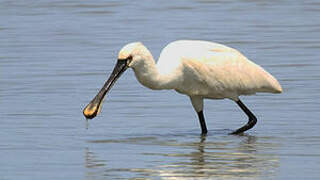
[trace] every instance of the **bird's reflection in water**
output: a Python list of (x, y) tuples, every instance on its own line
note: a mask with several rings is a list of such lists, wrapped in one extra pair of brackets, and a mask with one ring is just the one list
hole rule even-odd
[[(279, 145), (267, 137), (258, 138), (254, 136), (245, 136), (224, 136), (216, 139), (211, 137), (201, 136), (200, 139), (193, 137), (193, 141), (179, 142), (179, 137), (172, 141), (172, 137), (163, 139), (163, 137), (149, 138), (150, 142), (146, 142), (143, 137), (140, 142), (137, 138), (131, 138), (120, 141), (112, 141), (108, 140), (98, 141), (94, 141), (91, 143), (131, 143), (130, 139), (134, 139), (134, 144), (143, 146), (148, 145), (159, 145), (169, 147), (170, 153), (155, 151), (157, 152), (145, 152), (141, 153), (141, 161), (148, 159), (163, 159), (163, 162), (145, 165), (140, 164), (142, 167), (129, 168), (125, 167), (117, 168), (105, 166), (101, 167), (102, 161), (97, 159), (98, 157), (88, 150), (86, 152), (86, 167), (91, 170), (91, 174), (86, 173), (88, 177), (93, 176), (105, 176), (108, 174), (131, 173), (131, 177), (142, 177), (146, 179), (156, 177), (163, 179), (240, 179), (255, 179), (259, 177), (273, 177), (279, 165), (279, 158), (271, 151)], [(98, 171), (94, 172), (94, 168), (103, 169), (103, 173)], [(185, 137), (180, 141), (185, 141)], [(147, 161), (144, 163), (151, 163)]]
[(166, 165), (168, 171), (162, 171), (162, 176), (173, 176), (175, 175), (181, 177), (202, 177), (206, 178), (210, 177), (225, 178), (238, 178), (243, 177), (247, 178), (260, 176), (270, 170), (274, 170), (274, 168), (278, 166), (278, 160), (276, 156), (263, 154), (258, 152), (257, 149), (256, 137), (252, 136), (241, 137), (241, 140), (236, 147), (232, 142), (205, 142), (206, 137), (202, 137), (198, 146), (194, 146), (195, 150), (189, 154), (177, 154), (177, 156), (190, 156), (190, 161), (182, 161), (174, 163), (175, 164)]

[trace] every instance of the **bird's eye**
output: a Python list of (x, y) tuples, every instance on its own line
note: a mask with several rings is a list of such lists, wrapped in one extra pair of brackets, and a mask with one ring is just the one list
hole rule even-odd
[(129, 65), (132, 61), (133, 57), (131, 55), (127, 57), (126, 60), (128, 67)]
[(132, 55), (131, 55), (127, 57), (128, 58), (126, 59), (131, 61), (132, 59)]

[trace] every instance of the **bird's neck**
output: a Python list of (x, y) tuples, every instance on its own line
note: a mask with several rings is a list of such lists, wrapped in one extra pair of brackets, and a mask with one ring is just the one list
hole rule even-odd
[(133, 67), (132, 67), (135, 73), (136, 77), (141, 84), (151, 89), (159, 90), (164, 89), (170, 89), (174, 88), (172, 86), (174, 80), (175, 79), (170, 76), (162, 74), (160, 74), (158, 70), (154, 59), (151, 54), (149, 56), (141, 57), (141, 60)]

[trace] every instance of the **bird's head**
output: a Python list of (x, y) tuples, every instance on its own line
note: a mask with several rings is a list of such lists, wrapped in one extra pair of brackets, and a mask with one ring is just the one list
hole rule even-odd
[(110, 76), (101, 89), (93, 99), (85, 108), (83, 111), (84, 116), (88, 119), (91, 119), (95, 117), (100, 112), (103, 101), (105, 96), (111, 88), (116, 81), (128, 67), (134, 67), (141, 58), (140, 54), (143, 53), (144, 49), (147, 49), (139, 42), (133, 42), (135, 43), (130, 43), (124, 46), (120, 51), (118, 55), (118, 59), (116, 64)]

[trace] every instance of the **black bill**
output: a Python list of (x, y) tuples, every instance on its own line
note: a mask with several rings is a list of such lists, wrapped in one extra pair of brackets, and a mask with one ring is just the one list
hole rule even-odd
[(98, 93), (93, 99), (85, 108), (83, 111), (84, 116), (88, 119), (91, 119), (95, 117), (100, 112), (102, 104), (104, 98), (107, 93), (111, 88), (116, 81), (121, 75), (128, 67), (127, 64), (127, 60), (118, 60), (116, 65), (114, 68), (114, 69), (109, 78), (101, 89)]

